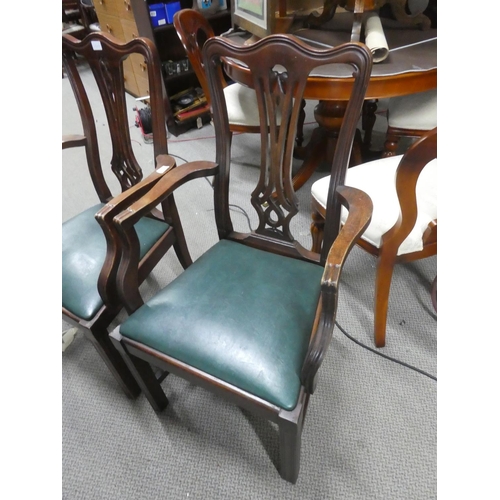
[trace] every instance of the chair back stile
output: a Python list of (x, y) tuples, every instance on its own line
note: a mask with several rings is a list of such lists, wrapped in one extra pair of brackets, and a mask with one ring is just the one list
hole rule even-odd
[[(213, 102), (213, 117), (216, 130), (216, 161), (220, 167), (220, 172), (214, 181), (215, 209), (218, 232), (221, 238), (235, 239), (258, 248), (272, 248), (282, 254), (306, 260), (319, 262), (324, 265), (328, 251), (340, 228), (340, 202), (336, 193), (336, 187), (343, 184), (352, 147), (357, 121), (360, 115), (372, 64), (371, 55), (362, 44), (350, 44), (327, 56), (325, 51), (312, 51), (302, 42), (289, 35), (276, 35), (249, 46), (237, 46), (219, 36), (208, 40), (203, 48), (205, 69)], [(290, 229), (291, 220), (298, 212), (298, 203), (292, 181), (292, 164), (294, 141), (300, 114), (303, 94), (309, 74), (317, 66), (336, 63), (353, 66), (353, 80), (352, 93), (341, 129), (338, 143), (331, 167), (332, 177), (328, 208), (329, 227), (325, 237), (330, 245), (325, 245), (321, 256), (312, 253), (295, 241)], [(230, 133), (226, 107), (219, 71), (228, 57), (251, 68), (253, 85), (256, 92), (260, 118), (261, 142), (260, 174), (258, 183), (250, 199), (258, 215), (259, 225), (250, 235), (234, 232), (230, 216), (228, 197), (229, 187)]]

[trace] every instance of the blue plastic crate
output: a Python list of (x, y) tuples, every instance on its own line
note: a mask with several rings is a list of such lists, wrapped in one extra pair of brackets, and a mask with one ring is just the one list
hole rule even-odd
[(179, 1), (175, 1), (175, 2), (166, 3), (165, 6), (167, 22), (168, 24), (172, 24), (174, 15), (177, 11), (181, 10), (181, 6)]
[(152, 26), (156, 27), (168, 24), (167, 23), (167, 16), (164, 2), (156, 4), (149, 5), (149, 9)]

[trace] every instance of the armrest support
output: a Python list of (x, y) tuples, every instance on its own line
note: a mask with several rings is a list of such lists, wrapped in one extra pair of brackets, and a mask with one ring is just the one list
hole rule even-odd
[(105, 303), (114, 305), (119, 302), (115, 284), (116, 275), (121, 257), (122, 251), (120, 239), (112, 222), (114, 216), (124, 210), (138, 199), (171, 170), (175, 168), (176, 164), (173, 157), (166, 155), (162, 155), (158, 159), (157, 166), (158, 168), (143, 180), (115, 197), (106, 204), (95, 216), (103, 231), (107, 242), (107, 251), (105, 261), (98, 280), (98, 290)]
[(339, 282), (342, 269), (348, 255), (359, 237), (363, 233), (370, 223), (373, 209), (373, 205), (369, 196), (361, 190), (346, 186), (337, 186), (337, 192), (342, 203), (349, 211), (348, 217), (339, 234), (333, 243), (328, 254), (322, 279), (320, 296), (317, 313), (317, 319), (302, 369), (301, 378), (306, 391), (310, 393), (314, 392), (316, 374), (321, 364), (332, 337), (335, 321), (337, 307)]
[(122, 248), (122, 253), (116, 276), (117, 292), (128, 313), (132, 313), (144, 303), (139, 292), (139, 281), (138, 277), (139, 263), (139, 241), (135, 230), (133, 226), (154, 207), (163, 202), (180, 186), (193, 179), (213, 175), (218, 172), (218, 164), (207, 161), (197, 161), (184, 164), (172, 170), (131, 205), (113, 217), (113, 223)]

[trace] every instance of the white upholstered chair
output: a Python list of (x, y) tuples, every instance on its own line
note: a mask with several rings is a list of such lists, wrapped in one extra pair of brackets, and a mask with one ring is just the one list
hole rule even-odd
[[(385, 339), (389, 294), (393, 270), (396, 263), (408, 262), (428, 257), (437, 254), (437, 127), (412, 145), (404, 155), (393, 156), (372, 161), (348, 169), (345, 184), (360, 189), (369, 195), (373, 203), (373, 213), (371, 223), (356, 244), (378, 258), (376, 274), (375, 293), (374, 333), (375, 345), (382, 348), (385, 344)], [(330, 175), (315, 182), (311, 189), (313, 210), (311, 231), (314, 251), (320, 252)], [(346, 213), (341, 214), (341, 222), (345, 221)]]
[[(215, 35), (212, 27), (206, 18), (199, 12), (193, 9), (183, 9), (175, 13), (173, 23), (179, 38), (185, 50), (194, 71), (199, 81), (208, 102), (210, 102), (210, 94), (202, 57), (202, 47), (207, 40)], [(230, 132), (260, 133), (260, 129), (257, 99), (254, 90), (239, 83), (227, 84), (221, 72), (220, 76), (224, 86), (224, 93), (227, 109)], [(301, 136), (305, 115), (303, 112), (296, 133)]]
[(388, 103), (387, 116), (388, 125), (384, 147), (383, 157), (393, 156), (396, 154), (400, 137), (421, 137), (427, 132), (437, 127), (437, 90), (434, 89), (429, 91), (396, 97), (389, 99)]

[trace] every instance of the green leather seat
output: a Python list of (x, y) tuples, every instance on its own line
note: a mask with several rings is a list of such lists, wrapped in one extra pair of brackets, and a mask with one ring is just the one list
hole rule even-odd
[[(62, 306), (83, 320), (91, 320), (104, 304), (97, 289), (98, 278), (106, 256), (106, 242), (104, 234), (94, 216), (105, 204), (100, 203), (88, 209), (62, 224)], [(169, 227), (167, 223), (143, 217), (136, 226), (137, 233), (140, 241), (140, 256), (143, 257)]]
[(208, 251), (164, 289), (130, 316), (120, 327), (121, 335), (144, 344), (220, 379), (289, 411), (296, 406), (300, 389), (300, 372), (308, 346), (316, 311), (323, 268), (317, 265), (255, 249), (236, 242), (222, 240)]

